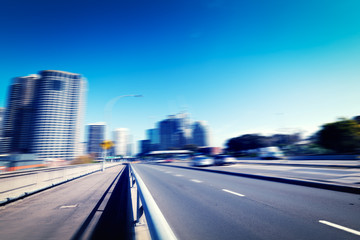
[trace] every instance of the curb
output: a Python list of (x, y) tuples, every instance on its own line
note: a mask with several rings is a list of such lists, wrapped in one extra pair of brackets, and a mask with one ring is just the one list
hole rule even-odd
[(243, 177), (256, 179), (270, 181), (297, 185), (310, 187), (323, 189), (343, 192), (356, 194), (360, 194), (360, 187), (344, 186), (344, 185), (314, 181), (300, 179), (290, 178), (284, 178), (272, 176), (259, 175), (242, 173), (230, 172), (219, 170), (209, 169), (205, 169), (189, 167), (182, 166), (168, 165), (161, 164), (161, 166), (180, 168), (194, 170), (209, 172), (213, 172), (216, 173), (229, 175)]

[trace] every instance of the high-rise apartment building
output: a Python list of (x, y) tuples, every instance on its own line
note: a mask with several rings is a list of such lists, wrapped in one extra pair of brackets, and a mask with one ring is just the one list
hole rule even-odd
[(128, 153), (129, 135), (129, 130), (125, 128), (118, 128), (113, 131), (113, 139), (114, 143), (115, 155), (119, 155), (126, 156)]
[(92, 155), (96, 158), (98, 159), (102, 157), (102, 149), (100, 144), (105, 140), (105, 123), (96, 123), (92, 124), (87, 125), (87, 153)]
[(72, 160), (77, 156), (80, 142), (81, 124), (83, 114), (86, 85), (86, 81), (81, 75), (67, 72), (51, 70), (40, 71), (39, 75), (31, 75), (27, 77), (23, 77), (15, 78), (10, 86), (6, 112), (4, 122), (4, 134), (6, 145), (6, 152), (35, 153), (40, 159), (51, 158), (56, 158), (68, 160)]

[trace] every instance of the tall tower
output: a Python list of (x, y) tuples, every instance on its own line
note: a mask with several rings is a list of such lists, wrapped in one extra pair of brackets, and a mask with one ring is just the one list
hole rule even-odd
[(113, 140), (115, 144), (115, 155), (119, 155), (126, 156), (128, 152), (129, 136), (129, 132), (127, 128), (118, 128), (113, 131)]
[(187, 144), (189, 144), (191, 139), (191, 134), (190, 121), (187, 113), (179, 113), (181, 114), (167, 116), (169, 117), (161, 122), (160, 121), (158, 125), (160, 140), (160, 148), (164, 150), (174, 148), (181, 148)]
[(31, 131), (33, 116), (34, 108), (33, 104), (35, 95), (34, 92), (36, 81), (40, 78), (36, 74), (24, 77), (18, 77), (13, 79), (11, 84), (9, 88), (6, 111), (5, 111), (3, 127), (4, 127), (3, 131), (4, 143), (3, 147), (5, 152), (11, 152), (26, 153), (30, 151), (31, 135)]
[(100, 145), (105, 139), (105, 123), (95, 123), (93, 124), (89, 124), (87, 127), (88, 132), (87, 135), (87, 152), (88, 154), (92, 154), (96, 155), (93, 157), (97, 158), (101, 158), (102, 156), (102, 149)]
[(36, 82), (35, 88), (34, 109), (32, 132), (32, 141), (31, 152), (36, 153), (39, 158), (61, 158), (67, 160), (72, 160), (77, 156), (80, 142), (81, 124), (84, 107), (84, 102), (86, 87), (86, 81), (81, 75), (62, 71), (46, 70), (39, 73), (40, 77)]
[(74, 159), (78, 154), (80, 139), (81, 120), (83, 115), (86, 86), (86, 81), (81, 75), (67, 72), (51, 70), (48, 70), (39, 72), (39, 75), (33, 75), (26, 77), (15, 78), (10, 88), (7, 108), (4, 121), (4, 134), (8, 141), (8, 151), (24, 153), (24, 152), (35, 153), (40, 159), (51, 158), (58, 158), (68, 160)]
[(198, 121), (193, 124), (193, 144), (194, 144), (200, 147), (209, 145), (209, 134), (207, 126), (204, 121)]

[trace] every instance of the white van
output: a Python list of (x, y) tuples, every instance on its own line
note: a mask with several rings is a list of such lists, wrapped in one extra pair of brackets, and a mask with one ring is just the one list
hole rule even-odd
[(284, 155), (282, 151), (277, 147), (275, 146), (271, 146), (273, 147), (268, 147), (260, 148), (259, 150), (259, 154), (258, 156), (262, 159), (283, 159), (284, 157)]

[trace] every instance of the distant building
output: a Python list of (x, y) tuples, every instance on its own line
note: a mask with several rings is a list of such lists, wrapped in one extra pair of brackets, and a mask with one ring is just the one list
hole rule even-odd
[(193, 124), (193, 133), (192, 131), (193, 139), (193, 144), (194, 144), (200, 147), (209, 146), (209, 135), (207, 126), (204, 121), (198, 121)]
[(87, 138), (87, 153), (92, 155), (99, 160), (102, 156), (102, 149), (100, 144), (105, 140), (105, 123), (92, 123), (94, 124), (89, 124), (87, 127), (87, 133), (88, 131)]
[(140, 142), (139, 140), (139, 144), (140, 148), (139, 151), (141, 154), (145, 154), (150, 152), (151, 150), (151, 144), (150, 140), (141, 140)]
[(32, 153), (37, 154), (39, 159), (54, 158), (68, 160), (72, 160), (79, 155), (79, 151), (81, 122), (83, 115), (86, 86), (86, 81), (81, 75), (67, 72), (51, 70), (40, 71), (39, 75), (32, 75), (25, 77), (15, 78), (10, 87), (8, 97), (7, 106), (4, 119), (5, 152)]
[(119, 156), (119, 155), (123, 156), (127, 156), (128, 152), (129, 136), (129, 130), (125, 128), (118, 128), (113, 131), (113, 139), (115, 146), (114, 145), (115, 155)]
[(133, 142), (132, 138), (133, 139), (132, 135), (128, 135), (128, 139), (127, 148), (126, 156), (133, 156), (133, 144), (132, 140)]
[(160, 140), (159, 129), (155, 128), (153, 129), (149, 129), (146, 131), (147, 139), (150, 140), (150, 147), (151, 151), (154, 151), (159, 149), (160, 145)]
[(206, 125), (204, 121), (198, 121), (192, 124), (188, 113), (181, 113), (174, 115), (169, 115), (166, 119), (161, 121), (157, 123), (157, 128), (146, 130), (146, 136), (148, 141), (139, 142), (140, 146), (140, 151), (151, 150), (149, 151), (175, 150), (184, 149), (186, 145), (195, 145), (199, 147), (208, 147), (210, 144), (210, 135), (208, 126)]
[(169, 149), (181, 148), (185, 145), (191, 143), (191, 131), (189, 121), (187, 114), (183, 113), (181, 114), (168, 116), (168, 118), (158, 123), (159, 128), (160, 142), (160, 149), (166, 150)]
[(5, 112), (5, 108), (0, 108), (0, 154), (5, 152), (4, 145), (3, 128), (3, 123)]
[(25, 77), (18, 77), (13, 79), (8, 92), (7, 107), (5, 112), (3, 126), (4, 148), (5, 152), (25, 153), (30, 152), (31, 148), (32, 138), (31, 140), (32, 123), (34, 112), (35, 86), (36, 82), (41, 76), (33, 74)]

